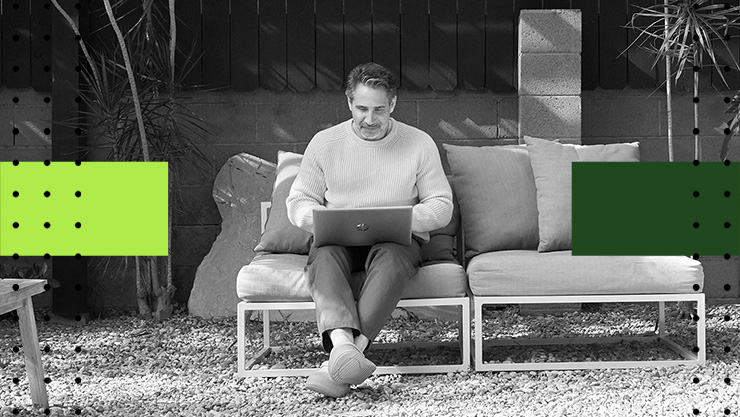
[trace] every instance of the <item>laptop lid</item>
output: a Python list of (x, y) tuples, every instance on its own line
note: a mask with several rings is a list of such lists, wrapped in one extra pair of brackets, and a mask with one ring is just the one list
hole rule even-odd
[(319, 246), (331, 245), (354, 246), (368, 246), (383, 242), (389, 242), (410, 245), (412, 237), (411, 230), (413, 211), (411, 206), (351, 208), (328, 208), (319, 206), (314, 208), (314, 245)]

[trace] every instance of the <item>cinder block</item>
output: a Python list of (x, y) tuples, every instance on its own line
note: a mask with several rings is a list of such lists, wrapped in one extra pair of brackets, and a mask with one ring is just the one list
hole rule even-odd
[(195, 267), (173, 267), (173, 284), (176, 288), (175, 299), (178, 303), (187, 304), (193, 285), (197, 268)]
[(245, 152), (274, 163), (277, 163), (277, 153), (279, 150), (297, 152), (297, 146), (293, 144), (280, 143), (266, 144), (257, 144), (245, 141), (244, 143), (233, 145), (217, 145), (213, 147), (213, 163), (217, 173), (220, 170), (229, 158), (240, 153)]
[(613, 136), (617, 137), (632, 136), (654, 136), (659, 134), (658, 99), (648, 98), (646, 93), (646, 97), (633, 96), (627, 97), (611, 96), (583, 97), (583, 136)]
[(497, 134), (497, 104), (494, 96), (487, 100), (475, 99), (468, 100), (458, 97), (453, 100), (431, 100), (419, 102), (419, 128), (425, 131), (436, 140), (476, 138), (495, 138)]
[[(0, 90), (0, 104), (9, 104), (14, 103), (21, 106), (29, 106), (43, 105), (45, 104), (44, 99), (50, 97), (50, 93), (38, 92), (30, 87), (22, 88), (4, 89)], [(13, 99), (17, 99), (17, 103), (13, 100)]]
[[(714, 93), (706, 92), (706, 94), (699, 94), (700, 100), (698, 104), (699, 114), (698, 118), (699, 122), (700, 136), (713, 135), (718, 135), (714, 128), (719, 126), (724, 122), (730, 121), (733, 115), (723, 114), (728, 105), (724, 101), (724, 95)], [(694, 111), (693, 94), (674, 94), (672, 102), (674, 135), (692, 135), (694, 127)], [(665, 96), (661, 96), (659, 100), (658, 108), (660, 112), (660, 119), (659, 130), (661, 135), (667, 135), (667, 113)], [(731, 97), (735, 92), (730, 92), (726, 94)]]
[(256, 109), (257, 106), (253, 104), (237, 103), (198, 103), (196, 104), (191, 104), (191, 110), (205, 121), (208, 129), (212, 135), (202, 138), (194, 138), (194, 142), (198, 143), (219, 144), (232, 144), (252, 142), (256, 141), (257, 130)]
[(15, 138), (15, 146), (51, 146), (51, 142), (53, 134), (51, 123), (51, 105), (47, 106), (17, 106), (14, 110), (14, 122), (19, 131)]
[(548, 53), (524, 53), (519, 55), (519, 81), (518, 90), (520, 95), (581, 95), (581, 56), (577, 53), (558, 53), (554, 54)]
[(173, 264), (180, 266), (190, 266), (197, 267), (209, 251), (216, 238), (219, 227), (210, 225), (204, 226), (180, 226), (174, 225), (172, 233), (172, 244)]
[(213, 185), (205, 185), (203, 186), (184, 186), (180, 187), (181, 197), (183, 203), (176, 217), (176, 223), (179, 225), (218, 225), (222, 221), (212, 195)]
[(308, 141), (319, 131), (332, 126), (351, 117), (351, 113), (345, 100), (334, 103), (301, 103), (283, 102), (275, 104), (268, 104), (257, 106), (257, 126), (256, 141), (265, 143), (274, 142), (303, 142)]
[(518, 139), (519, 102), (517, 97), (511, 97), (509, 98), (501, 99), (498, 103), (498, 129), (497, 138), (507, 138)]
[(14, 160), (25, 161), (43, 161), (47, 159), (51, 159), (51, 154), (52, 152), (51, 145), (44, 147), (20, 148), (0, 148), (0, 162), (9, 162)]
[[(706, 294), (707, 298), (713, 299), (718, 298), (737, 298), (740, 293), (738, 290), (740, 285), (740, 280), (738, 273), (740, 264), (738, 256), (734, 256), (729, 259), (719, 256), (699, 256), (703, 267), (705, 276), (703, 292)], [(726, 289), (725, 285), (729, 285), (729, 290)]]
[(519, 24), (519, 53), (534, 52), (572, 52), (581, 53), (582, 19), (581, 10), (521, 10)]
[(191, 162), (186, 162), (179, 164), (179, 185), (212, 185), (216, 174), (217, 167), (213, 166), (213, 149), (205, 145), (196, 145), (204, 155), (206, 157), (206, 161)]
[(519, 101), (519, 137), (526, 135), (542, 138), (581, 138), (581, 96), (520, 96)]
[(12, 107), (8, 106), (0, 106), (0, 147), (14, 147), (14, 137), (13, 132), (14, 124)]
[[(415, 100), (401, 100), (400, 96), (397, 100), (396, 106), (392, 115), (393, 118), (404, 123), (415, 127), (419, 127), (419, 113), (417, 103)], [(348, 120), (352, 114), (348, 111), (342, 111), (338, 114), (340, 119), (344, 117)]]

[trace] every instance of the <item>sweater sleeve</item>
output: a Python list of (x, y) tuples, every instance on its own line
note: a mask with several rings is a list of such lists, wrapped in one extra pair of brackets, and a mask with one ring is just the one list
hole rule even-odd
[(292, 224), (313, 234), (313, 208), (324, 204), (324, 197), (326, 189), (324, 173), (317, 161), (315, 149), (310, 143), (304, 154), (298, 174), (292, 185), (288, 196), (286, 200), (287, 211), (288, 217)]
[(428, 138), (423, 144), (422, 159), (417, 174), (417, 188), (420, 202), (413, 207), (413, 216), (412, 231), (419, 233), (426, 233), (445, 226), (451, 221), (453, 208), (452, 192), (442, 167), (438, 149), (432, 139)]

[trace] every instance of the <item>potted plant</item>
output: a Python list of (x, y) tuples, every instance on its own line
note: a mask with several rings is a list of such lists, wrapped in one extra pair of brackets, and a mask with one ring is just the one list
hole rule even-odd
[[(663, 4), (657, 4), (647, 7), (636, 6), (640, 10), (633, 15), (626, 27), (638, 31), (635, 40), (627, 48), (637, 47), (648, 51), (655, 56), (653, 67), (663, 58), (666, 64), (665, 79), (667, 98), (669, 154), (669, 161), (673, 161), (672, 126), (672, 80), (678, 80), (684, 70), (693, 70), (694, 124), (694, 160), (701, 160), (701, 145), (699, 140), (698, 121), (699, 70), (703, 68), (706, 59), (727, 86), (722, 66), (718, 60), (719, 51), (731, 58), (735, 70), (740, 67), (735, 57), (736, 53), (729, 49), (730, 29), (740, 28), (740, 6), (733, 6), (728, 3), (715, 4), (707, 0), (664, 0)], [(676, 71), (671, 71), (672, 64), (675, 64)]]
[(724, 137), (720, 151), (719, 159), (722, 163), (727, 160), (729, 152), (729, 147), (731, 139), (738, 134), (738, 130), (740, 130), (740, 90), (730, 100), (729, 104), (724, 113), (733, 115), (731, 119), (727, 122), (722, 123), (721, 125), (715, 128), (716, 131), (724, 135)]
[[(110, 0), (103, 1), (110, 26), (115, 34), (116, 42), (99, 50), (90, 50), (74, 22), (56, 0), (52, 0), (58, 12), (62, 13), (77, 36), (85, 59), (82, 71), (83, 81), (79, 92), (86, 109), (83, 113), (91, 138), (90, 150), (107, 150), (106, 161), (169, 161), (169, 230), (171, 238), (173, 208), (176, 202), (179, 168), (188, 163), (199, 168), (199, 161), (210, 166), (210, 162), (193, 141), (193, 137), (202, 137), (208, 134), (205, 123), (182, 103), (183, 80), (193, 65), (192, 50), (185, 58), (186, 63), (181, 69), (175, 66), (176, 37), (175, 2), (170, 0), (165, 4), (151, 0), (143, 0), (134, 12), (138, 14), (134, 25), (124, 33), (119, 26), (121, 18), (116, 16)], [(172, 283), (171, 248), (167, 257), (135, 257), (137, 301), (141, 316), (162, 319), (172, 314), (174, 287)], [(167, 276), (162, 284), (161, 276)]]

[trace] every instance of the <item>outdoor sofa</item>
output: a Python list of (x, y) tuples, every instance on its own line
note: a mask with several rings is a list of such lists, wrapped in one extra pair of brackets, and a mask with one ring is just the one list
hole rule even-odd
[[(703, 281), (703, 270), (700, 261), (685, 256), (573, 256), (571, 252), (571, 161), (639, 161), (639, 143), (583, 146), (525, 137), (526, 145), (479, 147), (444, 145), (455, 197), (454, 215), (449, 225), (431, 233), (431, 240), (422, 247), (423, 263), (418, 273), (407, 285), (398, 307), (441, 306), (458, 306), (460, 362), (442, 365), (411, 366), (391, 365), (378, 366), (376, 374), (446, 372), (469, 369), (473, 357), (475, 371), (505, 370), (610, 368), (704, 363), (706, 359)], [(238, 372), (240, 376), (309, 375), (315, 369), (259, 369), (256, 365), (274, 349), (269, 340), (270, 311), (315, 308), (303, 275), (311, 236), (288, 222), (285, 200), (302, 158), (300, 154), (279, 152), (272, 202), (263, 204), (263, 233), (253, 260), (239, 271), (236, 281), (238, 303)], [(608, 303), (613, 302), (658, 302), (655, 334), (626, 337), (539, 339), (501, 339), (492, 334), (488, 341), (483, 333), (484, 306), (537, 303)], [(682, 356), (683, 360), (532, 362), (484, 361), (484, 348), (497, 345), (530, 346), (539, 344), (614, 343), (634, 339), (659, 341)], [(695, 326), (696, 344), (688, 349), (668, 339), (665, 330), (665, 302), (686, 301), (697, 303), (694, 319), (682, 322), (687, 326)], [(245, 358), (246, 320), (252, 311), (263, 311), (263, 348), (250, 358)], [(475, 339), (471, 345), (471, 329)]]

